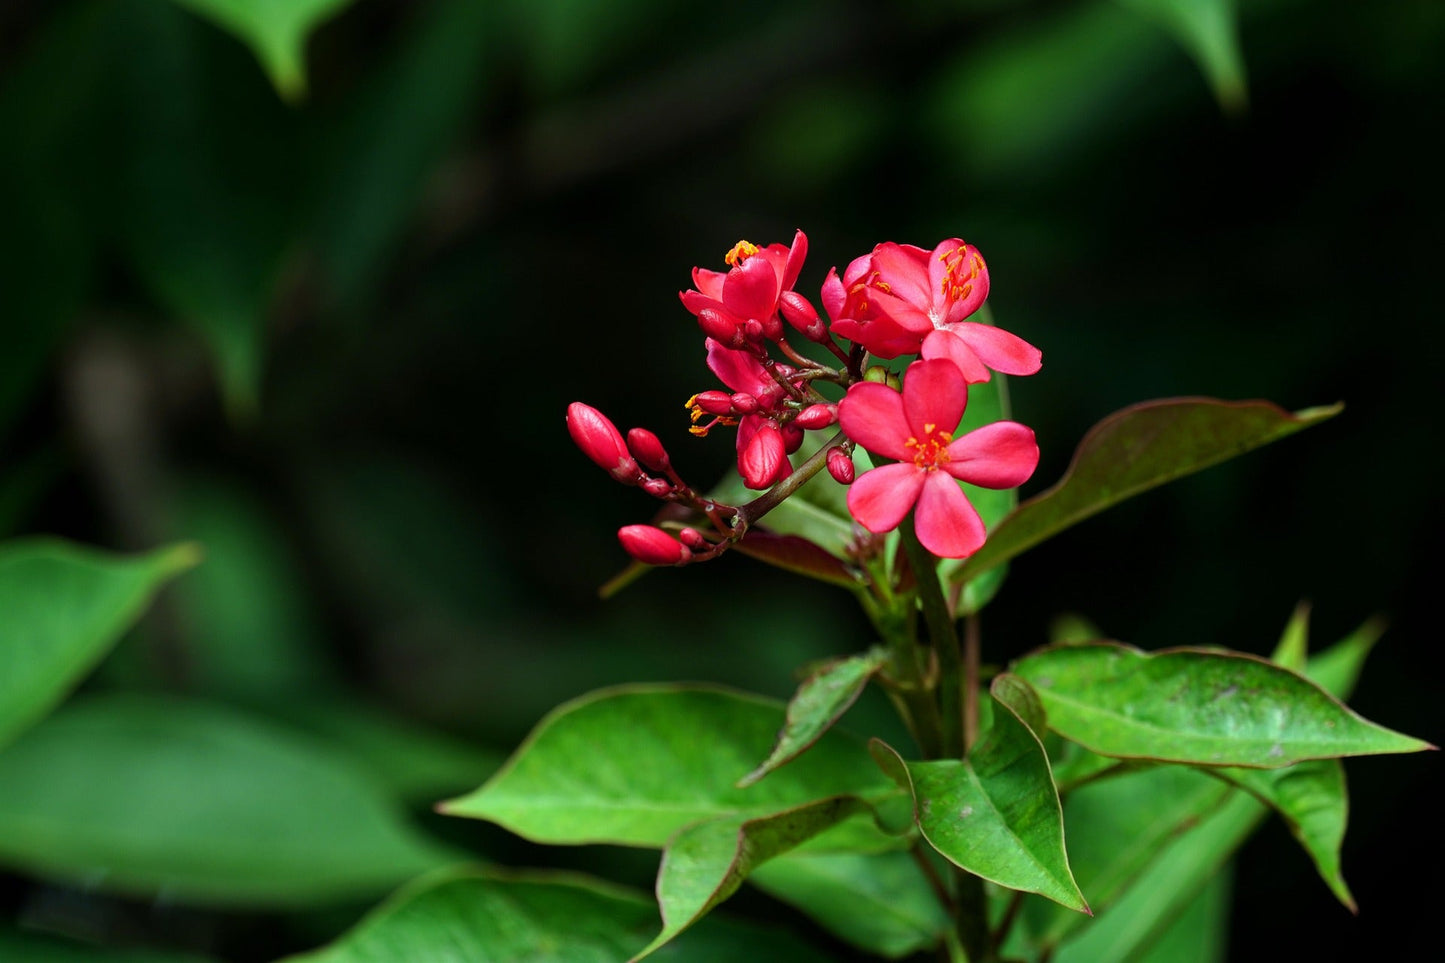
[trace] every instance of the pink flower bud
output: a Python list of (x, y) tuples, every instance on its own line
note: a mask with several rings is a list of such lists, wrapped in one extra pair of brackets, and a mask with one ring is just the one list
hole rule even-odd
[(782, 323), (776, 315), (769, 315), (761, 320), (761, 328), (764, 337), (772, 341), (776, 341), (780, 340), (783, 334)]
[(640, 470), (628, 450), (618, 429), (598, 410), (579, 402), (575, 402), (568, 406), (567, 424), (570, 435), (583, 453), (618, 480), (633, 485), (639, 480)]
[(794, 424), (781, 424), (780, 429), (785, 445), (785, 451), (789, 454), (796, 452), (801, 446), (805, 436), (803, 430)]
[(809, 300), (801, 294), (790, 290), (781, 295), (779, 305), (783, 318), (792, 326), (810, 340), (821, 343), (828, 338), (826, 326)]
[(802, 410), (794, 420), (794, 424), (800, 428), (808, 430), (816, 430), (825, 428), (833, 424), (837, 418), (836, 406), (828, 404), (814, 404)]
[(625, 551), (636, 560), (651, 565), (682, 565), (692, 557), (688, 549), (662, 529), (648, 525), (629, 525), (618, 530), (618, 538)]
[(701, 550), (709, 547), (708, 542), (698, 530), (690, 528), (684, 528), (678, 534), (679, 540), (687, 547), (694, 550)]
[(649, 469), (660, 472), (666, 472), (670, 466), (670, 459), (660, 441), (652, 432), (642, 428), (633, 428), (627, 434), (627, 445), (636, 459)]
[(767, 420), (756, 431), (739, 454), (738, 468), (746, 486), (756, 490), (766, 489), (784, 478), (791, 469), (787, 456), (783, 435), (776, 423)]
[(841, 484), (848, 485), (852, 483), (855, 477), (855, 467), (851, 458), (842, 447), (833, 447), (827, 454), (826, 463), (827, 469), (831, 476)]
[(718, 390), (707, 390), (696, 395), (692, 401), (697, 407), (710, 414), (722, 416), (730, 414), (734, 408), (732, 398), (728, 393)]
[(716, 310), (709, 308), (704, 308), (697, 313), (697, 319), (700, 327), (706, 335), (729, 347), (741, 347), (744, 343), (743, 331), (740, 326)]
[(743, 334), (746, 341), (756, 344), (761, 343), (764, 338), (764, 330), (761, 322), (755, 319), (749, 319), (743, 327)]
[(642, 482), (640, 487), (649, 494), (659, 498), (664, 498), (673, 493), (675, 489), (672, 483), (666, 479), (658, 478), (649, 478)]
[(749, 394), (740, 392), (733, 394), (730, 398), (730, 402), (733, 410), (743, 414), (750, 414), (757, 411), (759, 406), (759, 402), (757, 398)]

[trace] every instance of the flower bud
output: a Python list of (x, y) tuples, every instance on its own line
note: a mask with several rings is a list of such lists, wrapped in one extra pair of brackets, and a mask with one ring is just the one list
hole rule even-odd
[(809, 300), (798, 292), (789, 290), (780, 295), (779, 305), (782, 316), (788, 323), (810, 340), (820, 343), (828, 339), (826, 326)]
[(842, 447), (832, 447), (826, 457), (826, 466), (830, 475), (841, 484), (848, 485), (852, 483), (855, 477), (855, 467), (851, 458)]
[(879, 383), (886, 383), (889, 376), (889, 372), (887, 368), (881, 365), (872, 365), (864, 371), (864, 379), (866, 382)]
[(664, 498), (673, 493), (675, 489), (672, 483), (666, 479), (658, 478), (649, 478), (641, 483), (640, 487), (649, 494), (659, 498)]
[(588, 457), (618, 480), (630, 484), (638, 483), (641, 474), (618, 429), (598, 410), (579, 402), (569, 405), (566, 419), (569, 432), (575, 443)]
[(738, 468), (746, 486), (752, 489), (759, 490), (768, 488), (785, 477), (791, 469), (787, 456), (783, 435), (776, 423), (767, 420), (757, 430), (739, 453)]
[(698, 323), (705, 335), (716, 340), (726, 346), (734, 348), (740, 347), (744, 344), (743, 333), (739, 325), (714, 309), (705, 308), (697, 312)]
[(683, 528), (678, 534), (678, 539), (687, 547), (694, 550), (700, 550), (708, 548), (709, 544), (703, 535), (698, 530), (690, 528)]
[(774, 313), (761, 320), (761, 329), (764, 337), (775, 342), (781, 339), (783, 335), (782, 323)]
[(743, 414), (750, 414), (757, 411), (759, 404), (759, 400), (752, 395), (742, 392), (731, 395), (730, 402), (733, 410)]
[(785, 445), (785, 451), (789, 454), (796, 452), (801, 446), (804, 439), (804, 431), (795, 424), (790, 423), (781, 425), (780, 429)]
[(632, 453), (644, 466), (653, 471), (664, 472), (670, 468), (670, 459), (660, 441), (654, 433), (642, 428), (633, 428), (627, 434), (627, 444)]
[(629, 525), (618, 530), (618, 538), (625, 551), (636, 560), (651, 565), (681, 565), (688, 561), (691, 555), (688, 549), (662, 529), (648, 525)]
[(707, 390), (696, 395), (692, 400), (697, 407), (710, 414), (722, 416), (730, 414), (733, 409), (733, 399), (728, 393), (717, 390)]
[(816, 430), (825, 428), (833, 424), (837, 419), (836, 405), (826, 404), (814, 404), (802, 410), (794, 420), (794, 424), (800, 428), (808, 430)]
[(756, 319), (749, 319), (743, 327), (743, 335), (746, 341), (756, 345), (761, 343), (764, 338), (764, 330), (761, 322)]

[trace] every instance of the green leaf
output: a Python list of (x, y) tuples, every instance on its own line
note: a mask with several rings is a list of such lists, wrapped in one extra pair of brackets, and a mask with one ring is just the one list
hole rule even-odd
[(1339, 699), (1346, 699), (1353, 691), (1366, 659), (1385, 630), (1384, 619), (1374, 618), (1364, 623), (1352, 633), (1327, 650), (1310, 658), (1306, 668), (1307, 676)]
[[(570, 874), (499, 874), (478, 870), (448, 873), (421, 880), (395, 895), (327, 948), (288, 958), (288, 963), (523, 963), (622, 963), (640, 948), (657, 925), (656, 903), (641, 894), (608, 883)], [(690, 963), (731, 963), (744, 958), (757, 963), (821, 963), (827, 958), (787, 933), (715, 917), (706, 919), (656, 957)]]
[(0, 755), (0, 862), (40, 876), (186, 903), (282, 907), (368, 897), (453, 858), (403, 823), (394, 803), (363, 774), (304, 738), (214, 704), (156, 697), (112, 696), (75, 703), (26, 733)]
[(795, 907), (835, 935), (868, 952), (895, 959), (935, 946), (954, 924), (912, 856), (900, 851), (871, 854), (793, 851), (756, 868), (748, 880), (754, 886)]
[(1051, 620), (1049, 627), (1049, 641), (1054, 644), (1082, 643), (1107, 638), (1106, 634), (1087, 618), (1076, 613), (1063, 613)]
[(1342, 405), (1310, 409), (1293, 414), (1264, 401), (1227, 402), (1203, 398), (1182, 398), (1146, 402), (1120, 410), (1095, 425), (1081, 441), (1063, 478), (1052, 488), (1023, 502), (990, 535), (988, 541), (953, 574), (955, 584), (966, 583), (1077, 523), (1135, 495), (1190, 474), (1320, 422), (1340, 412)]
[(315, 28), (349, 4), (352, 0), (174, 0), (226, 29), (251, 48), (281, 95), (288, 100), (299, 100), (306, 91), (305, 58), (305, 42)]
[(1205, 765), (1277, 768), (1305, 760), (1355, 755), (1422, 751), (1430, 745), (1364, 720), (1313, 683), (1255, 656), (1215, 651), (1176, 649), (1149, 654), (1115, 642), (1041, 648), (1016, 662), (1012, 670), (1033, 684), (1048, 714), (1049, 728), (1101, 755)]
[(1238, 17), (1235, 0), (1118, 0), (1123, 4), (1157, 23), (1175, 37), (1196, 62), (1210, 84), (1221, 106), (1230, 113), (1237, 113), (1247, 105), (1247, 90), (1244, 63), (1239, 41)]
[(833, 795), (879, 796), (893, 789), (878, 773), (860, 742), (831, 730), (790, 765), (743, 789), (735, 785), (768, 751), (786, 719), (780, 703), (713, 687), (638, 685), (599, 690), (559, 707), (542, 720), (500, 772), (478, 790), (440, 807), (448, 814), (489, 820), (533, 841), (556, 844), (608, 843), (659, 848), (683, 826), (720, 817), (766, 815)]
[(161, 585), (198, 563), (200, 556), (195, 545), (178, 545), (139, 556), (120, 556), (50, 538), (16, 540), (0, 545), (0, 747), (53, 709), (139, 617)]
[(1305, 673), (1308, 659), (1308, 640), (1310, 605), (1302, 601), (1296, 607), (1270, 658), (1272, 662), (1298, 674)]
[(1028, 686), (1016, 677), (1001, 674), (989, 688), (994, 701), (993, 724), (967, 759), (906, 763), (897, 752), (876, 738), (870, 745), (880, 767), (914, 796), (916, 821), (925, 839), (941, 854), (965, 870), (1009, 888), (1036, 893), (1085, 913), (1090, 911), (1070, 871), (1065, 849), (1061, 809), (1039, 734), (1044, 730), (1043, 710)]
[(871, 807), (855, 797), (837, 797), (813, 802), (789, 810), (751, 819), (732, 815), (685, 827), (669, 842), (662, 859), (656, 889), (663, 920), (663, 929), (634, 959), (650, 956), (735, 892), (754, 868), (852, 817), (869, 813)]
[(740, 788), (751, 785), (769, 773), (800, 755), (817, 741), (855, 702), (870, 680), (888, 660), (888, 652), (879, 646), (864, 654), (832, 661), (817, 669), (804, 681), (787, 706), (785, 725), (772, 752), (765, 761), (739, 781)]
[(0, 959), (25, 963), (205, 963), (205, 958), (187, 954), (180, 954), (157, 950), (139, 950), (112, 949), (64, 940), (46, 935), (0, 930)]
[(1228, 956), (1228, 938), (1232, 866), (1227, 866), (1206, 883), (1166, 929), (1160, 933), (1150, 949), (1138, 957), (1138, 963), (1226, 963)]

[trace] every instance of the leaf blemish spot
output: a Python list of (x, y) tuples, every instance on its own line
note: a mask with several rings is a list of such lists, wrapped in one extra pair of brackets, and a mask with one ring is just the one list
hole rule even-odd
[(959, 816), (962, 818), (967, 818), (973, 815), (974, 810), (972, 806), (967, 805), (959, 810)]

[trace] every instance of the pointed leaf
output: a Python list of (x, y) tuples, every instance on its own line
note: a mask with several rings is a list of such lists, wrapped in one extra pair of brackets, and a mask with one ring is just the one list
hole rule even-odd
[(1231, 113), (1243, 110), (1247, 97), (1244, 62), (1239, 40), (1238, 16), (1235, 0), (1120, 0), (1124, 4), (1157, 23), (1176, 38), (1194, 60), (1205, 76), (1221, 106)]
[(306, 90), (305, 59), (305, 43), (310, 33), (325, 20), (334, 15), (352, 0), (175, 0), (180, 4), (211, 20), (250, 46), (282, 96), (289, 100), (299, 99)]
[(926, 840), (941, 854), (965, 870), (1009, 888), (1040, 894), (1086, 914), (1089, 909), (1070, 871), (1065, 851), (1061, 810), (1045, 753), (1037, 733), (1043, 730), (1043, 715), (1036, 698), (1021, 680), (1005, 674), (995, 679), (990, 691), (994, 701), (993, 724), (966, 761), (905, 762), (895, 750), (875, 738), (870, 745), (880, 767), (914, 796), (916, 821)]
[(758, 867), (748, 879), (752, 885), (800, 910), (836, 936), (866, 951), (895, 960), (936, 945), (953, 922), (912, 856), (905, 852), (869, 853), (818, 853), (795, 851)]
[(1305, 674), (1308, 658), (1308, 644), (1310, 604), (1302, 601), (1296, 607), (1270, 658), (1272, 662), (1298, 674)]
[(870, 806), (855, 797), (837, 797), (814, 802), (786, 811), (752, 819), (730, 816), (685, 827), (669, 842), (662, 859), (656, 889), (663, 920), (663, 930), (634, 959), (645, 958), (670, 941), (735, 892), (754, 868), (851, 817), (870, 813)]
[(1050, 727), (1065, 737), (1103, 755), (1207, 765), (1277, 768), (1308, 759), (1425, 750), (1429, 744), (1366, 721), (1314, 684), (1265, 660), (1237, 653), (1183, 649), (1166, 650), (1150, 654), (1115, 642), (1041, 648), (1015, 663), (1014, 671), (1034, 684), (1047, 711)]
[(501, 771), (475, 792), (442, 805), (445, 813), (489, 820), (536, 842), (569, 844), (599, 842), (660, 847), (683, 826), (720, 817), (766, 815), (831, 796), (852, 795), (867, 797), (891, 793), (893, 785), (880, 776), (860, 742), (835, 730), (824, 734), (807, 753), (753, 785), (739, 789), (735, 783), (766, 755), (786, 717), (778, 702), (716, 688), (656, 685), (639, 685), (600, 690), (558, 707), (538, 725)]
[(0, 747), (52, 709), (139, 617), (161, 585), (198, 563), (201, 554), (194, 545), (179, 545), (138, 556), (121, 556), (49, 538), (17, 540), (0, 545)]
[(1200, 470), (1323, 421), (1342, 410), (1340, 405), (1310, 409), (1293, 414), (1264, 401), (1227, 402), (1204, 398), (1182, 398), (1146, 402), (1120, 410), (1095, 425), (1083, 438), (1064, 477), (1052, 488), (1023, 502), (991, 532), (988, 541), (953, 574), (954, 583), (965, 583), (1073, 525), (1135, 495)]
[[(575, 874), (551, 873), (501, 874), (481, 869), (435, 874), (403, 889), (329, 946), (287, 959), (286, 963), (459, 963), (622, 963), (642, 945), (657, 925), (655, 901), (629, 889)], [(825, 957), (787, 933), (716, 917), (705, 920), (680, 940), (670, 958), (696, 963), (730, 963), (744, 957), (757, 963), (822, 963)]]
[(1366, 659), (1385, 630), (1383, 619), (1373, 618), (1368, 620), (1347, 637), (1323, 652), (1309, 658), (1306, 670), (1307, 676), (1336, 697), (1343, 700), (1352, 694)]
[(740, 788), (751, 785), (772, 771), (793, 759), (810, 747), (853, 705), (872, 677), (887, 662), (888, 653), (879, 646), (864, 654), (833, 661), (816, 670), (805, 680), (788, 704), (785, 725), (772, 752), (765, 761), (739, 781)]
[(26, 733), (0, 755), (0, 862), (26, 872), (121, 893), (164, 897), (170, 902), (281, 907), (368, 897), (455, 858), (408, 827), (394, 803), (365, 776), (303, 737), (214, 704), (158, 697), (111, 696), (76, 702)]

